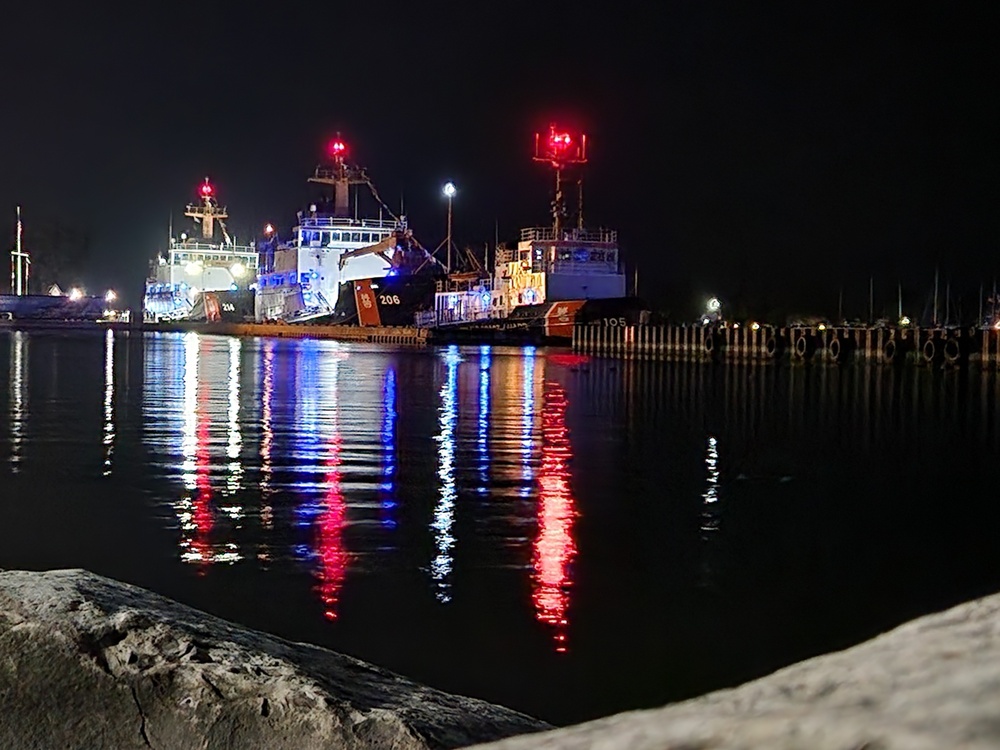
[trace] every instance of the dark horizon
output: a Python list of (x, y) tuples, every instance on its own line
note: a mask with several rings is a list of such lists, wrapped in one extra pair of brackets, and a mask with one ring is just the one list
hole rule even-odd
[(588, 134), (590, 162), (584, 175), (587, 223), (618, 228), (630, 282), (638, 266), (640, 296), (678, 320), (693, 320), (711, 294), (749, 315), (836, 314), (841, 289), (846, 317), (868, 318), (869, 278), (874, 278), (876, 311), (895, 315), (897, 287), (901, 283), (907, 315), (922, 313), (939, 270), (942, 311), (946, 283), (966, 316), (977, 314), (979, 283), (988, 291), (999, 272), (996, 254), (998, 189), (995, 173), (996, 82), (986, 9), (936, 8), (897, 14), (891, 10), (833, 5), (756, 10), (718, 3), (655, 9), (625, 6), (570, 12), (517, 4), (479, 9), (297, 9), (286, 4), (264, 13), (229, 14), (219, 5), (201, 5), (202, 17), (155, 9), (99, 17), (80, 7), (16, 6), (10, 16), (11, 37), (0, 53), (0, 80), (15, 106), (0, 124), (0, 239), (13, 246), (15, 205), (21, 204), (28, 237), (58, 224), (84, 239), (89, 259), (79, 281), (94, 292), (114, 286), (136, 307), (149, 260), (162, 246), (171, 212), (177, 220), (207, 174), (230, 212), (231, 231), (244, 238), (271, 221), (285, 233), (315, 192), (305, 181), (338, 130), (393, 210), (403, 196), (411, 226), (424, 244), (434, 248), (445, 235), (444, 181), (455, 181), (454, 236), (460, 246), (515, 240), (518, 227), (547, 223), (552, 182), (545, 167), (531, 162), (533, 134), (555, 121)]

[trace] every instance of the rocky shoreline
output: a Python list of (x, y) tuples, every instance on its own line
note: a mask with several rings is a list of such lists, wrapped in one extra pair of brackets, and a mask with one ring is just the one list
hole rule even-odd
[(292, 643), (221, 620), (139, 588), (106, 579), (79, 569), (47, 572), (0, 571), (0, 748), (125, 748), (391, 748), (395, 750), (454, 748), (551, 727), (543, 722), (499, 706), (434, 690), (359, 660), (310, 645)]
[(1000, 593), (917, 619), (852, 648), (806, 660), (749, 683), (657, 709), (624, 713), (571, 727), (476, 746), (475, 750), (688, 750), (741, 750), (760, 747), (770, 750), (981, 750), (1000, 748), (1000, 597)]
[(40, 572), (0, 571), (0, 748), (388, 748), (394, 750), (471, 747), (481, 750), (703, 750), (749, 748), (829, 750), (1000, 748), (1000, 593), (912, 621), (854, 648), (804, 661), (747, 684), (658, 709), (625, 713), (563, 729), (496, 705), (431, 689), (369, 664), (316, 646), (293, 643), (229, 623), (152, 593), (79, 570)]

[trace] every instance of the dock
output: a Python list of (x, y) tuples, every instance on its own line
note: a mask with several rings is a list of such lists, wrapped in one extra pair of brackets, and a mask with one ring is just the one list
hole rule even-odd
[(615, 358), (713, 362), (790, 362), (794, 364), (823, 364), (909, 365), (955, 367), (971, 365), (989, 369), (1000, 369), (1000, 330), (995, 328), (949, 327), (812, 326), (732, 325), (648, 325), (618, 326), (578, 324), (573, 328), (572, 347), (576, 353)]
[(193, 331), (203, 334), (289, 338), (309, 338), (396, 345), (425, 346), (430, 342), (430, 330), (413, 326), (361, 326), (234, 322), (204, 322), (177, 321), (173, 322), (142, 323), (143, 332), (182, 332)]

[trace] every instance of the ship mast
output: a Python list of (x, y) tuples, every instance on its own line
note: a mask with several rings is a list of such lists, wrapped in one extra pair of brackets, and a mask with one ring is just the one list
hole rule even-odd
[[(586, 135), (580, 135), (579, 145), (568, 132), (557, 131), (555, 124), (550, 124), (548, 135), (543, 144), (539, 134), (535, 134), (535, 153), (532, 160), (549, 164), (555, 172), (555, 194), (552, 204), (553, 230), (557, 235), (561, 229), (563, 217), (567, 216), (562, 186), (562, 172), (569, 165), (586, 163)], [(581, 184), (581, 206), (582, 210), (582, 181)]]
[(22, 240), (23, 230), (21, 218), (21, 207), (16, 206), (16, 243), (15, 250), (11, 254), (11, 292), (19, 297), (27, 294), (27, 285), (30, 266), (30, 256), (23, 248)]
[(338, 133), (337, 137), (329, 143), (327, 151), (333, 165), (321, 165), (317, 166), (313, 176), (307, 179), (310, 182), (333, 186), (334, 191), (334, 218), (350, 218), (350, 186), (360, 184), (371, 185), (369, 180), (363, 169), (348, 165), (345, 160), (347, 147)]
[(199, 191), (202, 200), (202, 204), (190, 204), (186, 207), (185, 216), (199, 220), (202, 231), (202, 238), (210, 241), (214, 235), (214, 221), (219, 220), (220, 226), (224, 228), (223, 220), (229, 217), (225, 207), (219, 206), (214, 196), (214, 189), (207, 176)]

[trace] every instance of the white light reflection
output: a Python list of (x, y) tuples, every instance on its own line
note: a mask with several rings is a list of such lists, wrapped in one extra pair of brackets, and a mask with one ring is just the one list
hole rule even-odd
[(105, 374), (103, 438), (104, 454), (104, 465), (103, 476), (109, 476), (112, 472), (112, 458), (115, 435), (113, 404), (114, 390), (114, 332), (108, 328), (105, 339)]
[(489, 469), (488, 436), (490, 401), (490, 381), (491, 351), (489, 345), (483, 345), (480, 349), (479, 407), (478, 422), (477, 451), (479, 459), (480, 483), (479, 494), (487, 494), (487, 488)]
[[(240, 459), (242, 444), (242, 438), (239, 418), (240, 398), (240, 366), (241, 344), (239, 338), (233, 337), (229, 339), (228, 418), (228, 434), (227, 455), (230, 460), (228, 467), (227, 493), (232, 494), (241, 489), (242, 484), (243, 468)], [(242, 517), (242, 508), (238, 507), (225, 509), (234, 519)]]
[[(264, 528), (271, 529), (273, 525), (273, 510), (269, 500), (271, 493), (272, 469), (271, 456), (274, 439), (272, 424), (272, 401), (274, 385), (274, 342), (269, 340), (263, 343), (264, 357), (261, 400), (261, 407), (260, 480), (259, 485), (261, 500), (261, 523)], [(270, 556), (264, 547), (258, 556), (265, 560)]]
[(184, 366), (184, 402), (181, 452), (183, 457), (182, 476), (186, 491), (193, 491), (197, 485), (196, 460), (197, 438), (197, 404), (199, 341), (198, 334), (192, 331), (187, 333), (184, 338), (185, 361)]
[(451, 599), (451, 585), (449, 579), (453, 564), (452, 551), (455, 541), (451, 532), (454, 520), (455, 501), (457, 497), (455, 475), (455, 437), (457, 418), (457, 370), (461, 360), (457, 346), (451, 345), (444, 358), (447, 368), (446, 380), (441, 389), (440, 432), (436, 439), (439, 444), (438, 452), (439, 462), (438, 476), (441, 482), (439, 499), (434, 512), (434, 519), (431, 526), (434, 532), (437, 554), (431, 564), (431, 575), (437, 587), (436, 597), (440, 603), (448, 603)]
[(535, 371), (535, 347), (525, 347), (523, 354), (523, 361), (524, 365), (523, 378), (522, 447), (522, 486), (520, 492), (521, 497), (528, 497), (532, 491), (533, 471), (531, 465), (535, 411), (535, 395), (534, 391)]
[(719, 490), (720, 472), (718, 467), (719, 459), (717, 440), (714, 436), (707, 436), (707, 451), (705, 460), (707, 472), (707, 487), (702, 496), (706, 509), (702, 515), (701, 531), (706, 532), (713, 532), (718, 530), (719, 525), (717, 513), (710, 507), (719, 501)]
[(12, 334), (12, 354), (10, 362), (10, 419), (11, 447), (10, 464), (13, 473), (18, 473), (23, 459), (22, 454), (22, 446), (27, 416), (27, 403), (28, 399), (27, 378), (28, 341), (26, 333), (15, 330)]

